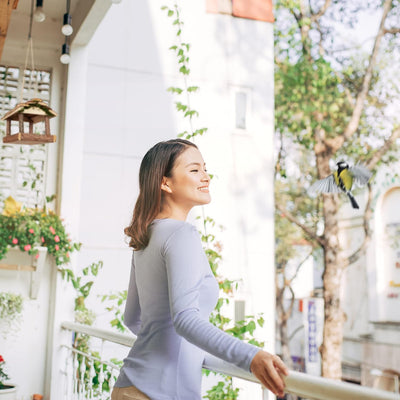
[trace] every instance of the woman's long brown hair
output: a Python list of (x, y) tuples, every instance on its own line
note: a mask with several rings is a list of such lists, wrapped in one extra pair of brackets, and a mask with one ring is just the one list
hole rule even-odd
[(181, 139), (173, 139), (166, 141), (160, 142), (153, 146), (145, 155), (141, 163), (139, 173), (139, 194), (134, 208), (132, 220), (129, 226), (124, 229), (125, 234), (130, 237), (129, 246), (136, 250), (142, 250), (148, 245), (149, 239), (149, 234), (148, 229), (150, 224), (161, 210), (162, 202), (161, 183), (163, 177), (171, 177), (173, 168), (179, 155), (190, 146), (198, 148), (195, 144), (189, 141)]

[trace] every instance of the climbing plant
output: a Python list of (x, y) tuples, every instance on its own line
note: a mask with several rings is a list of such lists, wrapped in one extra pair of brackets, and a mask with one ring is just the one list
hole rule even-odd
[[(233, 323), (232, 319), (224, 315), (224, 306), (228, 305), (238, 285), (238, 281), (230, 280), (220, 275), (218, 270), (222, 256), (222, 245), (216, 238), (216, 234), (212, 233), (216, 228), (216, 221), (212, 218), (204, 215), (204, 208), (202, 217), (198, 217), (202, 226), (200, 233), (203, 246), (211, 268), (218, 281), (220, 292), (220, 296), (215, 309), (210, 317), (210, 322), (219, 328), (232, 335), (260, 347), (265, 345), (255, 339), (254, 332), (258, 326), (262, 327), (264, 322), (263, 316), (246, 316), (244, 320)], [(175, 26), (176, 42), (170, 48), (177, 58), (178, 71), (182, 78), (183, 87), (173, 86), (166, 89), (177, 97), (175, 104), (177, 111), (187, 123), (187, 129), (177, 135), (193, 141), (207, 131), (207, 127), (195, 128), (194, 120), (200, 115), (198, 111), (193, 108), (190, 97), (201, 89), (189, 83), (190, 73), (189, 60), (190, 44), (182, 40), (182, 32), (184, 24), (181, 17), (180, 8), (176, 2), (170, 7), (165, 5), (161, 7), (172, 21), (173, 28)], [(223, 379), (209, 390), (204, 398), (211, 400), (233, 400), (239, 397), (239, 389), (233, 386), (232, 377), (219, 374)], [(205, 371), (206, 376), (210, 373)]]

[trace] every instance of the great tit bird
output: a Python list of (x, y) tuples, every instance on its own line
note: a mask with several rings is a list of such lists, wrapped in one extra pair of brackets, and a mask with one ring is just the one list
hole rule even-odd
[(350, 191), (353, 187), (353, 185), (362, 186), (368, 182), (372, 175), (372, 173), (365, 167), (359, 164), (349, 167), (348, 163), (344, 161), (340, 161), (336, 164), (338, 169), (332, 174), (325, 178), (316, 181), (309, 189), (309, 193), (338, 193), (342, 192), (346, 193), (350, 200), (353, 208), (360, 209), (354, 197)]

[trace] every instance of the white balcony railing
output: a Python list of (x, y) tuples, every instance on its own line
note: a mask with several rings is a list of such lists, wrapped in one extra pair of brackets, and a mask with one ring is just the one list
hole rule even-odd
[[(118, 374), (119, 367), (108, 361), (102, 360), (101, 351), (98, 357), (93, 355), (79, 352), (70, 345), (62, 345), (68, 354), (63, 372), (65, 378), (64, 387), (65, 399), (72, 400), (84, 400), (88, 399), (109, 400), (109, 394), (115, 382), (115, 378)], [(400, 400), (399, 394), (329, 379), (317, 377), (302, 373), (291, 371), (289, 375), (285, 380), (287, 392), (311, 400)], [(78, 334), (85, 334), (100, 339), (102, 343), (109, 342), (129, 347), (133, 345), (135, 338), (130, 336), (79, 324), (68, 322), (62, 322), (62, 328)], [(215, 372), (219, 372), (248, 381), (260, 383), (253, 375), (214, 357), (210, 357), (205, 360), (203, 367)], [(93, 380), (97, 373), (96, 387), (94, 387)], [(104, 384), (109, 390), (103, 391)], [(81, 363), (77, 362), (80, 356)]]

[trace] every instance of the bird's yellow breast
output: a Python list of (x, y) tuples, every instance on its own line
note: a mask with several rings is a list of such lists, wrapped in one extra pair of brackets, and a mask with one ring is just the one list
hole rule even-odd
[[(343, 183), (346, 189), (346, 190), (350, 190), (352, 188), (353, 178), (351, 174), (349, 173), (348, 169), (345, 169), (341, 171), (339, 175), (340, 179)], [(339, 184), (339, 180), (337, 177), (337, 173), (336, 172), (335, 181), (337, 180), (337, 184)]]

